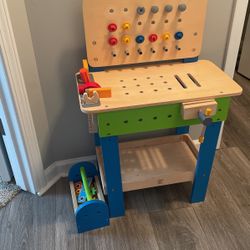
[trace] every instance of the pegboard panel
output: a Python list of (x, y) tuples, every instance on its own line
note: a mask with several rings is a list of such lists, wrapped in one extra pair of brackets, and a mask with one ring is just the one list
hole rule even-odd
[(83, 13), (87, 53), (89, 64), (93, 67), (100, 67), (148, 62), (171, 60), (197, 57), (200, 53), (202, 44), (203, 31), (207, 4), (207, 0), (170, 0), (166, 1), (160, 0), (128, 0), (124, 1), (110, 0), (83, 0)]

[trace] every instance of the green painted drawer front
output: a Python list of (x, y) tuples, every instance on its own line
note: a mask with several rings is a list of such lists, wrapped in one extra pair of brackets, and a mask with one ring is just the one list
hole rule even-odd
[[(102, 113), (98, 114), (97, 118), (98, 120), (99, 133), (100, 137), (116, 136), (121, 135), (152, 131), (163, 129), (174, 128), (184, 126), (199, 124), (200, 120), (199, 119), (189, 120), (183, 120), (181, 114), (181, 104), (170, 104), (172, 105), (167, 105), (125, 110)], [(213, 117), (213, 121), (225, 121), (227, 117), (230, 104), (230, 98), (221, 98), (216, 100), (218, 104), (217, 114)]]

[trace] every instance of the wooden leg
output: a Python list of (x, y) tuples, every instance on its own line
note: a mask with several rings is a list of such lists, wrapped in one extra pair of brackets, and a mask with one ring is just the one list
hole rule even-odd
[(108, 201), (110, 217), (117, 217), (125, 215), (124, 200), (122, 188), (122, 183), (120, 165), (118, 138), (116, 137), (106, 137), (104, 138), (100, 138), (100, 142), (102, 149), (105, 176), (106, 178), (106, 182)]
[(182, 127), (176, 128), (176, 134), (178, 135), (185, 134), (189, 133), (189, 126), (186, 126)]
[(192, 191), (191, 198), (191, 203), (201, 202), (205, 200), (209, 179), (215, 155), (218, 138), (220, 133), (221, 123), (222, 122), (216, 122), (209, 126), (208, 126), (206, 130), (204, 143), (201, 144), (198, 156), (195, 174)]

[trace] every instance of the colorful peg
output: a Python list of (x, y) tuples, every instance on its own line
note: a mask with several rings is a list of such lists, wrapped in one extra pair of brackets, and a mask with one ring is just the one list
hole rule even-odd
[(115, 37), (111, 37), (108, 39), (108, 43), (112, 46), (114, 46), (118, 44), (118, 39)]
[(156, 42), (158, 38), (157, 34), (151, 34), (149, 37), (149, 41), (153, 43), (154, 42)]
[(131, 39), (128, 35), (126, 35), (122, 37), (122, 40), (124, 44), (126, 44), (130, 43)]
[(111, 32), (115, 32), (117, 29), (117, 25), (114, 23), (112, 23), (108, 25), (108, 31)]
[(126, 22), (126, 24), (125, 22), (122, 26), (123, 30), (129, 30), (131, 26), (131, 24)]
[(167, 33), (163, 34), (162, 38), (163, 38), (164, 41), (166, 41), (170, 39), (171, 35), (168, 31)]

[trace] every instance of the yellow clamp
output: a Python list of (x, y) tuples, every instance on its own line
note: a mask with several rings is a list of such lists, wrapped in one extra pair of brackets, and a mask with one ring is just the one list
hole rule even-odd
[(211, 115), (213, 111), (211, 108), (207, 108), (205, 112), (205, 116), (211, 116)]

